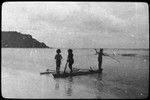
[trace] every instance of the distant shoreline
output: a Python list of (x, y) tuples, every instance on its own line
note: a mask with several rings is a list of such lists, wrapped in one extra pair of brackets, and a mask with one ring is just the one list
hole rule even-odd
[(1, 48), (49, 48), (45, 43), (41, 42), (40, 42), (34, 38), (29, 34), (23, 34), (19, 32), (15, 31), (2, 31), (1, 33), (2, 37), (1, 40), (2, 38), (1, 43)]

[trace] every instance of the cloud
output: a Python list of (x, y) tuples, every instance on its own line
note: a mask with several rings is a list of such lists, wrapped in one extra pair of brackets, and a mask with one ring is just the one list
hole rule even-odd
[[(136, 41), (139, 39), (147, 39), (149, 31), (148, 32), (149, 27), (148, 18), (148, 5), (145, 3), (124, 3), (102, 2), (46, 2), (24, 2), (17, 3), (7, 2), (3, 4), (2, 11), (2, 26), (3, 30), (18, 30), (32, 35), (40, 40), (45, 42), (52, 46), (61, 46), (66, 47), (64, 46), (84, 47), (82, 46), (88, 47), (88, 45), (91, 41), (91, 47), (96, 45), (97, 46), (104, 45), (102, 46), (107, 46), (110, 44), (117, 46), (122, 45), (117, 43), (118, 38), (123, 43), (128, 42), (122, 46), (130, 46), (128, 45), (135, 46), (130, 42)], [(107, 43), (104, 42), (107, 41)], [(142, 47), (142, 42), (141, 45)]]
[[(77, 4), (75, 4), (74, 8), (70, 9), (70, 5), (69, 7), (68, 5), (64, 7), (63, 7), (60, 3), (58, 8), (57, 5), (52, 8), (54, 8), (53, 10), (51, 9), (46, 10), (47, 14), (46, 15), (44, 11), (43, 14), (40, 10), (38, 14), (36, 14), (32, 13), (32, 16), (29, 16), (29, 20), (32, 22), (42, 21), (47, 23), (52, 24), (58, 27), (65, 27), (70, 30), (81, 32), (86, 32), (90, 33), (102, 31), (109, 31), (109, 32), (113, 31), (115, 32), (120, 31), (123, 26), (124, 21), (114, 16), (106, 12), (109, 12), (100, 7), (94, 7), (94, 6), (87, 8), (89, 10), (83, 10), (85, 9), (82, 4), (82, 7), (81, 4), (77, 6)], [(57, 12), (61, 10), (63, 12), (59, 13), (61, 12)], [(67, 10), (67, 6), (68, 8), (70, 10)], [(54, 11), (56, 12), (53, 12)]]

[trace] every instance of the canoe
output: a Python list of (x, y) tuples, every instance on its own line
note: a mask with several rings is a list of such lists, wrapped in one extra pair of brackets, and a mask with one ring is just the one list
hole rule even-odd
[[(56, 74), (56, 71), (54, 70), (46, 69), (46, 71), (40, 73), (40, 75), (49, 74)], [(73, 68), (73, 72), (79, 71), (80, 70), (84, 70), (82, 69)], [(63, 71), (60, 71), (60, 73), (63, 73)], [(87, 70), (87, 69), (86, 68), (86, 70)]]
[(71, 76), (75, 76), (84, 75), (97, 73), (101, 73), (103, 71), (101, 70), (102, 71), (96, 70), (88, 70), (86, 71), (81, 71), (69, 73), (65, 72), (67, 73), (61, 73), (59, 74), (55, 73), (51, 74), (55, 77), (53, 78), (63, 78)]
[(75, 76), (84, 75), (97, 73), (101, 73), (103, 69), (99, 70), (101, 71), (97, 70), (93, 70), (89, 69), (90, 70), (78, 70), (71, 72), (73, 73), (65, 72), (65, 74), (62, 70), (58, 75), (56, 72), (50, 72), (48, 71), (39, 73), (42, 75), (45, 74), (52, 74), (54, 78), (63, 78), (71, 76)]

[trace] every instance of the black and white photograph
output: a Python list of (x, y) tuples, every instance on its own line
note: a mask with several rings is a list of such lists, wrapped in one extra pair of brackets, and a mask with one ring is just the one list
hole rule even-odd
[(25, 1), (9, 1), (7, 2), (3, 2), (1, 6), (2, 10), (1, 11), (1, 93), (3, 98), (12, 99), (145, 99), (149, 97), (149, 6), (147, 2), (115, 2), (111, 1), (107, 2), (77, 1), (76, 2), (70, 1), (31, 1), (33, 2)]

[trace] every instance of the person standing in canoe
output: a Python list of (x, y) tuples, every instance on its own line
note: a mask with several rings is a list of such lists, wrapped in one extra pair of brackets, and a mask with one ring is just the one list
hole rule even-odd
[(108, 56), (108, 55), (103, 53), (103, 49), (100, 49), (99, 53), (95, 48), (96, 54), (98, 54), (98, 65), (99, 71), (100, 71), (104, 70), (102, 68), (102, 56)]
[(61, 61), (62, 57), (60, 53), (61, 53), (61, 50), (59, 49), (56, 50), (57, 54), (55, 55), (56, 63), (56, 73), (59, 74), (60, 73), (60, 69)]
[(68, 49), (68, 56), (67, 61), (69, 64), (68, 65), (71, 71), (72, 74), (72, 66), (74, 62), (73, 55), (72, 51), (73, 53), (72, 49)]

